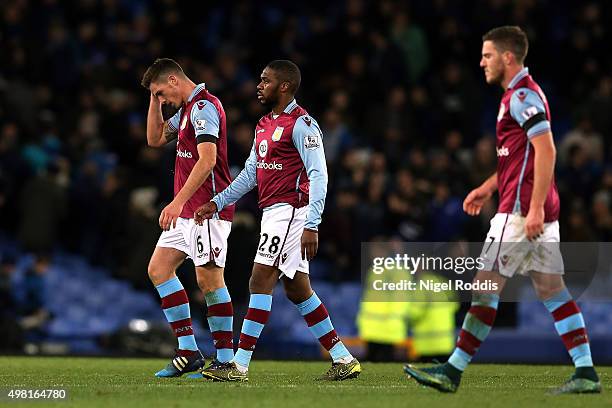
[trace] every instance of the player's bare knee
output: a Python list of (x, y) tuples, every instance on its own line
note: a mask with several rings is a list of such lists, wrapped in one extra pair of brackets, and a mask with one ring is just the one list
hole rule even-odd
[(285, 293), (287, 297), (291, 302), (296, 303), (301, 303), (303, 300), (304, 294), (297, 288), (289, 284), (285, 283), (284, 286)]
[(296, 273), (295, 277), (292, 279), (285, 277), (282, 279), (283, 285), (287, 298), (294, 303), (300, 303), (308, 299), (312, 295), (313, 291), (310, 285), (310, 282), (307, 275), (299, 273)]
[(303, 302), (307, 300), (312, 296), (312, 291), (306, 291), (302, 289), (290, 288), (285, 288), (286, 295), (289, 300), (293, 303), (298, 304)]
[(249, 282), (249, 287), (250, 293), (259, 293), (272, 294), (275, 285), (278, 280), (278, 272), (276, 268), (268, 266), (263, 265), (255, 264), (253, 268), (251, 276)]
[(156, 282), (158, 275), (158, 271), (156, 265), (151, 262), (150, 262), (148, 266), (147, 272), (150, 280), (154, 283)]
[(197, 274), (196, 277), (198, 286), (203, 293), (208, 293), (213, 291), (214, 290), (213, 286), (210, 281), (207, 277), (201, 274)]
[(273, 280), (268, 276), (257, 275), (259, 276), (251, 276), (249, 283), (249, 287), (250, 293), (272, 294), (274, 286)]
[(553, 297), (564, 289), (564, 286), (543, 284), (539, 283), (534, 283), (535, 290), (537, 295), (540, 300), (545, 300), (549, 299)]
[(472, 290), (472, 296), (491, 295), (500, 295), (505, 285), (507, 278), (503, 276), (497, 272), (491, 271), (479, 271), (471, 282), (476, 286), (474, 287), (479, 287), (483, 286), (489, 288), (485, 290), (477, 289)]
[(169, 271), (162, 267), (154, 263), (150, 263), (148, 266), (148, 274), (149, 278), (154, 285), (157, 286), (164, 282), (168, 280), (172, 277), (173, 271)]
[(218, 267), (213, 263), (210, 263), (203, 266), (196, 267), (196, 278), (198, 286), (203, 293), (207, 293), (212, 292), (216, 290), (225, 286), (223, 274), (224, 268)]
[(533, 286), (539, 299), (544, 300), (549, 299), (553, 297), (557, 294), (565, 289), (565, 284), (563, 279), (561, 275), (546, 274), (538, 272), (532, 271), (530, 274)]
[(536, 286), (536, 289), (535, 287), (537, 297), (541, 300), (549, 299), (551, 297), (552, 293), (549, 289), (542, 287)]

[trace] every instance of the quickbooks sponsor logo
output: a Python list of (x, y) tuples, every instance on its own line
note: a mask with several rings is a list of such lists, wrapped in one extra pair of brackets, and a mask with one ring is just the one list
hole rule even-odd
[(193, 156), (191, 152), (187, 151), (177, 150), (177, 156), (182, 158), (186, 158), (190, 159), (194, 157)]
[(256, 165), (256, 167), (260, 169), (271, 170), (281, 170), (284, 168), (283, 167), (282, 163), (273, 162), (269, 163), (267, 163), (263, 161), (258, 161)]
[(509, 150), (507, 147), (503, 146), (500, 148), (496, 148), (497, 154), (498, 157), (502, 157), (509, 156)]

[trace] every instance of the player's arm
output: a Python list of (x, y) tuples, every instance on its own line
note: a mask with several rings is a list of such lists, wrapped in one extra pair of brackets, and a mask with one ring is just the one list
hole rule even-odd
[(236, 202), (243, 196), (254, 188), (257, 184), (256, 177), (256, 163), (255, 142), (254, 142), (248, 158), (245, 162), (245, 166), (235, 179), (232, 181), (228, 187), (214, 197), (212, 200), (217, 206), (217, 211), (220, 211), (227, 206)]
[(526, 218), (525, 225), (525, 234), (530, 241), (537, 238), (544, 232), (544, 220), (545, 216), (544, 205), (550, 188), (552, 183), (556, 158), (556, 150), (551, 132), (548, 131), (531, 138), (530, 142), (534, 149), (534, 181), (530, 203), (529, 211)]
[(254, 142), (250, 153), (245, 163), (245, 167), (231, 183), (228, 187), (214, 197), (210, 202), (203, 205), (196, 210), (194, 215), (196, 223), (201, 224), (204, 219), (211, 218), (216, 212), (220, 212), (225, 207), (234, 203), (256, 186), (256, 163), (255, 142)]
[(535, 156), (534, 159), (534, 184), (532, 192), (532, 196), (530, 202), (530, 208), (543, 208), (552, 182), (556, 158), (556, 150), (551, 132), (546, 132), (531, 139), (531, 143), (534, 149)]
[(150, 101), (147, 118), (147, 142), (149, 146), (156, 147), (162, 146), (175, 139), (178, 135), (178, 124), (180, 117), (179, 113), (175, 114), (170, 120), (164, 122), (159, 101), (151, 92), (150, 97)]
[(556, 150), (550, 125), (546, 115), (545, 105), (540, 95), (529, 89), (523, 88), (514, 92), (510, 102), (510, 112), (512, 116), (526, 132), (528, 138), (534, 149), (534, 182), (529, 211), (526, 218), (525, 227), (525, 233), (528, 239), (535, 239), (543, 232), (544, 216), (544, 206), (548, 192), (552, 183), (556, 157)]
[(161, 227), (165, 230), (169, 229), (171, 225), (176, 227), (176, 221), (180, 215), (185, 204), (201, 186), (209, 176), (216, 164), (217, 150), (217, 145), (220, 123), (220, 116), (214, 104), (206, 103), (203, 109), (193, 108), (190, 117), (195, 132), (195, 136), (197, 140), (198, 159), (190, 173), (184, 185), (176, 195), (172, 202), (162, 210), (159, 221)]
[(309, 198), (308, 213), (304, 231), (302, 237), (302, 258), (310, 261), (315, 256), (318, 249), (318, 225), (320, 224), (327, 191), (328, 177), (326, 162), (322, 141), (322, 133), (316, 121), (312, 117), (303, 116), (298, 119), (294, 127), (293, 136), (293, 142), (297, 149), (303, 161), (310, 184), (309, 193)]
[(495, 173), (478, 187), (472, 190), (465, 198), (463, 204), (463, 208), (466, 213), (473, 216), (479, 215), (485, 202), (489, 200), (498, 187), (497, 180), (497, 173)]
[(497, 172), (496, 172), (484, 181), (479, 188), (485, 193), (490, 194), (492, 194), (497, 191), (498, 187), (497, 178)]

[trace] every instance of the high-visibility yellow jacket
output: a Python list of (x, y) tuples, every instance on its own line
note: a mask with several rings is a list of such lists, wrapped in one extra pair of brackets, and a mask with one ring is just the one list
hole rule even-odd
[[(409, 304), (405, 302), (404, 294), (400, 291), (375, 291), (372, 286), (373, 281), (381, 277), (370, 272), (368, 276), (368, 284), (365, 285), (359, 312), (357, 318), (357, 325), (359, 332), (360, 338), (365, 341), (386, 344), (394, 344), (402, 342), (407, 338), (408, 332), (407, 320), (408, 316), (408, 308)], [(404, 279), (410, 279), (410, 273), (405, 270), (385, 270), (384, 282), (398, 281)]]
[[(357, 318), (357, 325), (361, 339), (365, 341), (386, 344), (395, 344), (403, 342), (408, 337), (408, 327), (412, 331), (414, 351), (419, 355), (433, 355), (450, 353), (454, 347), (455, 339), (455, 324), (454, 317), (459, 305), (453, 292), (447, 291), (437, 292), (416, 290), (412, 291), (375, 291), (372, 285), (373, 281), (381, 277), (370, 272)], [(402, 280), (416, 281), (425, 279), (440, 282), (445, 282), (442, 278), (435, 274), (429, 273), (421, 273), (416, 280), (407, 270), (385, 270), (384, 282), (398, 282)]]
[[(412, 343), (415, 353), (420, 356), (450, 354), (455, 346), (455, 314), (459, 307), (455, 294), (451, 291), (434, 292), (430, 291), (418, 291), (414, 293), (415, 300), (409, 303), (408, 314), (409, 322), (412, 334)], [(443, 278), (433, 273), (425, 272), (418, 275), (418, 280), (429, 280), (437, 282), (446, 282)]]

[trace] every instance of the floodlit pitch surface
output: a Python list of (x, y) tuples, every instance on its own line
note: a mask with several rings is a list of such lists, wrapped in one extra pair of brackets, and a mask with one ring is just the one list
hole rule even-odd
[(390, 407), (493, 407), (594, 407), (612, 406), (612, 367), (598, 367), (604, 390), (600, 395), (578, 395), (548, 396), (547, 392), (564, 382), (572, 372), (571, 366), (477, 365), (470, 366), (457, 393), (450, 395), (421, 387), (403, 373), (401, 364), (384, 364), (362, 363), (363, 373), (358, 379), (335, 383), (317, 381), (316, 377), (324, 372), (329, 365), (323, 362), (298, 362), (254, 361), (251, 366), (249, 383), (216, 383), (185, 378), (157, 379), (152, 374), (165, 365), (168, 360), (156, 359), (33, 357), (32, 357), (0, 357), (0, 388), (4, 394), (11, 389), (66, 389), (68, 399), (60, 401), (36, 401), (12, 403), (4, 395), (0, 399), (0, 405), (10, 407), (74, 406), (111, 408), (122, 407), (276, 407), (290, 408), (359, 407), (385, 408)]

